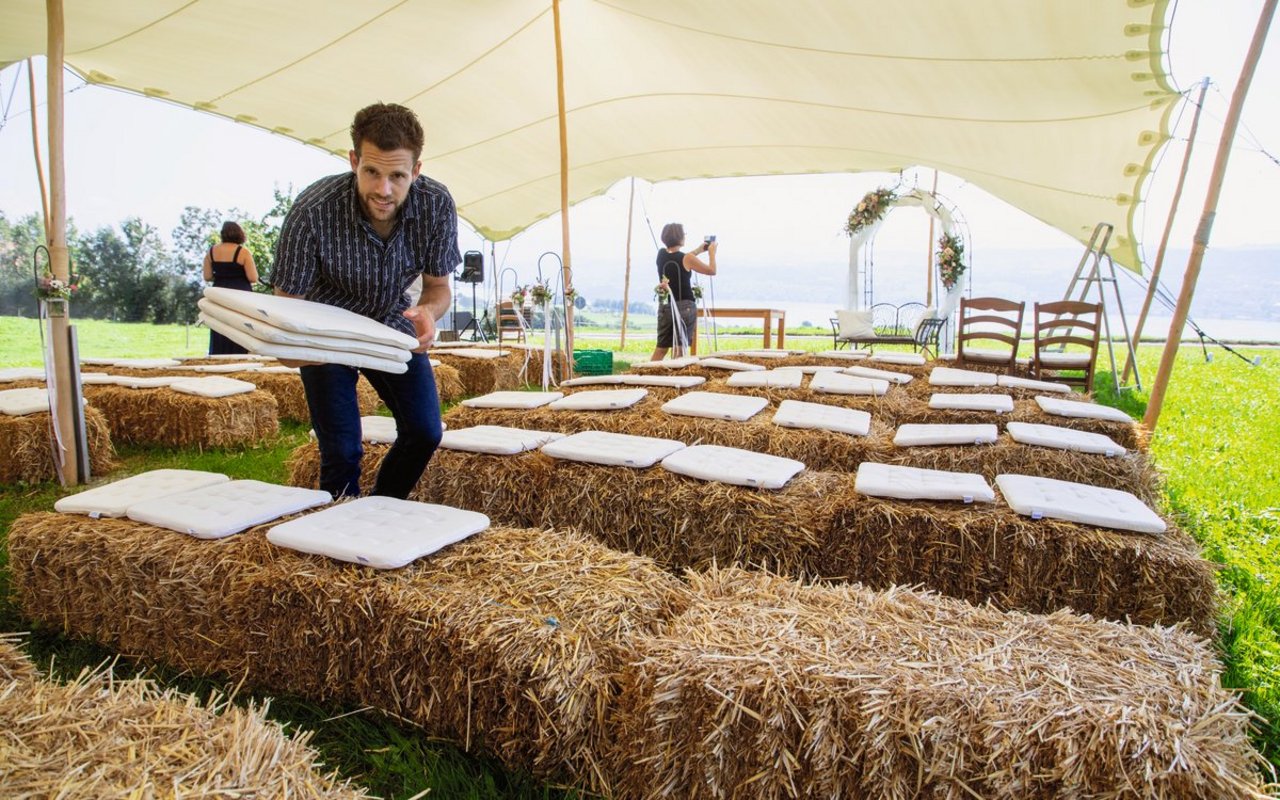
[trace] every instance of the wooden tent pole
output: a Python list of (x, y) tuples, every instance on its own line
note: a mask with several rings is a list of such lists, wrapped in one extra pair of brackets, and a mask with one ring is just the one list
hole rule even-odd
[[(926, 307), (933, 306), (933, 283), (934, 265), (933, 261), (934, 249), (935, 220), (933, 215), (929, 213), (929, 231), (926, 255)], [(933, 183), (931, 194), (936, 200), (936, 194), (938, 182), (938, 171), (934, 168)]]
[[(66, 240), (66, 192), (65, 187), (63, 65), (64, 47), (64, 20), (62, 0), (46, 0), (48, 44), (47, 57), (47, 96), (50, 205), (49, 227), (46, 231), (52, 272), (55, 278), (69, 283), (69, 255)], [(68, 300), (65, 312), (58, 316), (50, 315), (50, 332), (56, 390), (56, 410), (55, 423), (62, 450), (55, 453), (54, 463), (60, 465), (60, 478), (65, 485), (76, 485), (83, 481), (76, 451), (77, 431), (83, 428), (83, 409), (72, 399), (79, 394), (72, 385), (76, 375), (75, 365), (71, 363), (71, 349), (69, 335), (70, 313)]]
[(40, 149), (37, 112), (37, 97), (32, 58), (28, 57), (26, 61), (28, 77), (33, 154), (38, 183), (40, 191), (43, 227), (47, 240), (51, 226), (48, 193)]
[[(567, 129), (560, 5), (559, 0), (552, 0), (555, 42), (560, 160), (560, 185), (563, 257), (562, 264), (562, 285), (567, 292), (572, 286), (568, 193), (569, 183)], [(573, 354), (573, 303), (566, 303), (566, 347), (567, 359), (565, 371), (572, 378)]]
[(631, 246), (633, 223), (634, 189), (635, 179), (633, 175), (630, 180), (630, 190), (628, 210), (628, 220), (626, 242), (624, 290), (621, 328), (620, 347), (625, 349), (626, 339), (626, 328), (628, 316), (629, 292), (631, 265)]
[(1209, 85), (1209, 78), (1205, 77), (1202, 82), (1188, 137), (1188, 142), (1166, 223), (1149, 279), (1149, 287), (1132, 336), (1132, 345), (1122, 376), (1121, 384), (1127, 383), (1132, 372), (1141, 335), (1157, 288), (1168, 243), (1187, 175), (1206, 92)]
[(1164, 399), (1205, 252), (1207, 248), (1229, 157), (1246, 96), (1258, 63), (1277, 4), (1280, 0), (1265, 0), (1261, 14), (1225, 120), (1202, 214), (1196, 232), (1183, 283), (1156, 379), (1153, 385), (1144, 421), (1151, 432), (1156, 429)]

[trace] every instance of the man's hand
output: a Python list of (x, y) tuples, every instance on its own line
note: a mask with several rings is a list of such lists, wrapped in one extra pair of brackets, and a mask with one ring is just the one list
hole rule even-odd
[(435, 344), (436, 330), (436, 321), (433, 315), (422, 305), (410, 307), (402, 315), (413, 323), (419, 346), (412, 352), (424, 352)]

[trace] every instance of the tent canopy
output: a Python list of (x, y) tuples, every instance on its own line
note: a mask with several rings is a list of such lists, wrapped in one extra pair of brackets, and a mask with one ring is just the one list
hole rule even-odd
[[(1168, 0), (972, 0), (966, 3), (797, 0), (785, 3), (756, 0), (562, 0), (571, 203), (599, 194), (627, 175), (654, 181), (696, 177), (897, 170), (922, 165), (960, 176), (1082, 242), (1100, 221), (1115, 225), (1110, 254), (1120, 263), (1138, 268), (1134, 210), (1177, 98), (1163, 71), (1160, 45)], [(138, 92), (250, 124), (344, 156), (350, 146), (347, 130), (353, 111), (373, 101), (400, 102), (416, 110), (428, 131), (423, 169), (449, 186), (464, 217), (489, 239), (503, 240), (559, 210), (559, 161), (553, 21), (549, 0), (282, 0), (266, 3), (255, 0), (65, 0), (67, 64), (90, 82)], [(0, 35), (0, 65), (45, 52), (45, 0), (7, 0)]]

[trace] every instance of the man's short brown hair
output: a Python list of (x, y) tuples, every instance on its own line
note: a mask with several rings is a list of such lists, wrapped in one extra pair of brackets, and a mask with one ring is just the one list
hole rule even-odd
[(361, 143), (367, 141), (382, 151), (406, 149), (411, 150), (415, 162), (419, 160), (424, 144), (424, 131), (416, 115), (411, 109), (397, 104), (376, 103), (360, 110), (355, 116), (350, 131), (354, 150), (358, 157), (361, 151)]

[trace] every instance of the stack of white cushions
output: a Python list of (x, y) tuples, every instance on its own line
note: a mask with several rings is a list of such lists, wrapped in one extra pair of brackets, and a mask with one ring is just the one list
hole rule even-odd
[(252, 353), (286, 359), (369, 368), (396, 374), (404, 373), (412, 350), (418, 347), (416, 338), (358, 314), (330, 305), (286, 297), (209, 287), (200, 301), (201, 319), (209, 328), (226, 336)]

